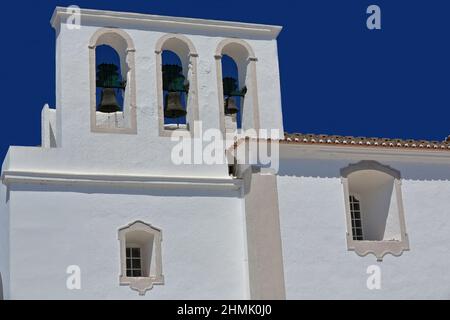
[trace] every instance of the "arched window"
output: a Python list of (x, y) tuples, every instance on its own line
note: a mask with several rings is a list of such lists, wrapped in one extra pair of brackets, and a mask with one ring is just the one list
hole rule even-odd
[(120, 285), (128, 285), (133, 289), (138, 291), (141, 296), (148, 290), (152, 289), (153, 285), (164, 284), (164, 278), (162, 274), (162, 268), (161, 245), (162, 237), (161, 230), (141, 221), (136, 221), (123, 228), (119, 229), (120, 252), (121, 262), (121, 266)]
[(102, 28), (92, 36), (89, 47), (90, 53), (91, 108), (91, 130), (95, 132), (103, 132), (136, 133), (136, 108), (134, 64), (134, 54), (135, 50), (131, 39), (126, 33), (119, 29), (109, 28)]
[(157, 43), (155, 51), (157, 64), (157, 91), (159, 118), (160, 135), (170, 135), (174, 130), (183, 131), (191, 131), (194, 123), (198, 118), (197, 74), (197, 54), (193, 45), (189, 39), (181, 35), (169, 35), (162, 36)]
[(394, 169), (374, 161), (362, 161), (342, 169), (341, 173), (343, 181), (346, 209), (348, 248), (363, 256), (373, 252), (380, 261), (385, 254), (390, 253), (397, 256), (409, 248), (409, 244), (406, 229), (401, 192), (401, 186), (400, 173)]
[(237, 39), (225, 39), (219, 43), (215, 56), (217, 69), (219, 100), (219, 105), (221, 109), (221, 124), (223, 132), (233, 132), (240, 128), (245, 130), (250, 129), (259, 130), (259, 116), (256, 77), (256, 58), (251, 48), (245, 41)]

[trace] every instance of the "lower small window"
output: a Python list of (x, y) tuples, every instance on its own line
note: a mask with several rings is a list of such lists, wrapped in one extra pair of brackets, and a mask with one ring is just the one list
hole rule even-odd
[(127, 277), (141, 277), (142, 275), (142, 266), (141, 253), (141, 249), (136, 247), (127, 247), (126, 250), (126, 273)]
[(164, 284), (164, 277), (162, 273), (162, 259), (161, 250), (162, 234), (160, 229), (156, 228), (151, 225), (141, 221), (136, 221), (118, 230), (119, 231), (120, 251), (120, 257), (121, 261), (120, 265), (121, 271), (119, 280), (121, 285), (129, 285), (133, 290), (137, 290), (140, 295), (144, 295), (146, 291), (152, 289), (154, 285), (160, 285)]

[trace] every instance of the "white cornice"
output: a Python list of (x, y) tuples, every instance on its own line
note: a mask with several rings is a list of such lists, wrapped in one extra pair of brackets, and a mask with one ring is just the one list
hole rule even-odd
[(450, 164), (450, 153), (448, 150), (434, 149), (426, 149), (386, 148), (380, 148), (356, 146), (317, 145), (308, 145), (284, 143), (280, 143), (280, 157), (283, 158), (297, 159), (304, 158), (326, 158), (330, 159), (330, 154), (334, 160), (338, 158), (345, 159), (351, 157), (369, 159), (377, 158), (384, 159), (388, 159), (396, 161), (404, 161), (442, 163)]
[(4, 170), (2, 177), (2, 182), (6, 185), (13, 183), (42, 184), (89, 185), (112, 186), (150, 188), (154, 187), (163, 188), (178, 188), (219, 189), (227, 189), (236, 190), (241, 187), (242, 181), (238, 179), (228, 178), (199, 177), (163, 176), (143, 176), (121, 175), (91, 174), (68, 173), (42, 172), (18, 171)]
[[(80, 13), (83, 24), (83, 17), (103, 19), (119, 22), (125, 22), (129, 21), (142, 23), (151, 26), (183, 27), (201, 29), (210, 31), (212, 30), (229, 32), (233, 31), (250, 35), (264, 36), (268, 38), (276, 39), (282, 28), (280, 26), (235, 22), (201, 19), (153, 15), (137, 13), (100, 10), (86, 9), (81, 9)], [(56, 7), (51, 18), (51, 25), (56, 29), (62, 17), (68, 17), (71, 13), (64, 7)]]

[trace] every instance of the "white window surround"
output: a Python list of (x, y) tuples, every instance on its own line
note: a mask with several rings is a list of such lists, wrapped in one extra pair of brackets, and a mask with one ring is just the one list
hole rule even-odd
[(217, 76), (218, 92), (220, 115), (220, 120), (221, 130), (225, 136), (227, 132), (226, 123), (226, 119), (224, 102), (222, 77), (222, 56), (227, 55), (233, 59), (236, 64), (238, 69), (239, 83), (241, 90), (245, 85), (247, 88), (247, 92), (241, 104), (241, 114), (242, 130), (252, 129), (259, 130), (260, 126), (258, 97), (257, 92), (256, 63), (258, 60), (255, 55), (253, 50), (249, 44), (243, 40), (239, 39), (223, 39), (218, 45), (215, 53)]
[[(101, 28), (92, 35), (89, 44), (89, 65), (90, 87), (90, 110), (91, 132), (115, 133), (132, 134), (137, 134), (136, 115), (136, 98), (135, 63), (135, 49), (134, 44), (130, 36), (122, 30), (117, 28)], [(107, 45), (111, 47), (116, 51), (120, 58), (120, 66), (122, 76), (126, 76), (126, 86), (123, 107), (123, 111), (117, 112), (110, 114), (104, 114), (97, 112), (96, 99), (96, 47), (102, 45)]]
[[(400, 172), (390, 167), (371, 160), (364, 160), (357, 163), (353, 164), (341, 169), (341, 173), (345, 203), (347, 231), (346, 233), (347, 245), (349, 251), (354, 251), (360, 256), (365, 256), (371, 253), (375, 255), (378, 261), (382, 261), (383, 257), (387, 254), (391, 254), (395, 256), (400, 256), (405, 251), (409, 250), (409, 240), (406, 231), (406, 227), (401, 190), (401, 176)], [(352, 225), (349, 196), (356, 193), (350, 185), (349, 178), (354, 174), (369, 173), (367, 172), (380, 172), (384, 176), (388, 175), (392, 180), (392, 188), (391, 192), (392, 196), (388, 201), (394, 201), (394, 203), (386, 204), (388, 208), (387, 211), (389, 216), (384, 217), (385, 224), (389, 223), (393, 224), (398, 231), (394, 237), (387, 237), (377, 238), (376, 232), (370, 232), (370, 228), (367, 228), (369, 221), (364, 221), (364, 210), (362, 209), (362, 219), (365, 224), (365, 229), (364, 239), (372, 239), (370, 240), (353, 240)], [(375, 208), (373, 215), (383, 216), (381, 212), (376, 212), (377, 208)], [(365, 199), (359, 199), (363, 202)]]
[[(195, 135), (194, 130), (194, 122), (199, 120), (197, 65), (198, 54), (191, 40), (185, 36), (180, 34), (166, 34), (157, 41), (155, 49), (156, 61), (156, 72), (157, 94), (159, 135), (169, 137), (176, 131), (180, 134)], [(187, 124), (176, 128), (173, 125), (164, 125), (164, 104), (163, 93), (162, 70), (162, 54), (164, 50), (169, 50), (177, 54), (181, 61), (184, 76), (189, 81), (189, 90), (186, 103), (186, 119)]]
[[(160, 285), (164, 284), (164, 277), (162, 273), (162, 258), (161, 251), (162, 233), (160, 229), (156, 228), (149, 224), (138, 220), (124, 227), (120, 228), (118, 232), (120, 245), (121, 271), (119, 279), (121, 285), (129, 285), (131, 289), (138, 291), (140, 295), (144, 295), (147, 290), (151, 290), (154, 285)], [(126, 247), (137, 247), (141, 248), (142, 277), (127, 277), (126, 252)]]

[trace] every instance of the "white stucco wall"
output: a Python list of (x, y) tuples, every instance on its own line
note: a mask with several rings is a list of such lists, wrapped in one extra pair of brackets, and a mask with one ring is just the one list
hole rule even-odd
[[(244, 222), (239, 195), (236, 191), (230, 191), (129, 189), (94, 187), (15, 185), (10, 192), (11, 218), (11, 299), (212, 299), (242, 299), (248, 297), (244, 237)], [(162, 229), (162, 259), (165, 284), (155, 286), (142, 297), (127, 286), (119, 286), (120, 260), (118, 229), (136, 220), (141, 220)], [(82, 289), (70, 291), (66, 287), (66, 268), (70, 265), (80, 265)]]
[(41, 146), (45, 148), (53, 148), (57, 146), (56, 141), (56, 109), (50, 109), (48, 104), (45, 104), (42, 110), (41, 115)]
[[(329, 160), (319, 159), (292, 159), (282, 161), (278, 184), (281, 228), (287, 299), (340, 299), (425, 299), (429, 298), (450, 299), (450, 246), (450, 164), (429, 163), (408, 161), (387, 161), (381, 162), (401, 171), (402, 177), (402, 190), (407, 232), (410, 240), (410, 251), (405, 252), (399, 258), (388, 254), (379, 264), (373, 255), (361, 257), (354, 252), (348, 251), (345, 238), (346, 228), (343, 187), (339, 175), (339, 169), (357, 161), (357, 158), (338, 159), (342, 157), (329, 155)], [(369, 290), (366, 285), (367, 277), (366, 270), (369, 265), (380, 265), (382, 275), (381, 290)]]

